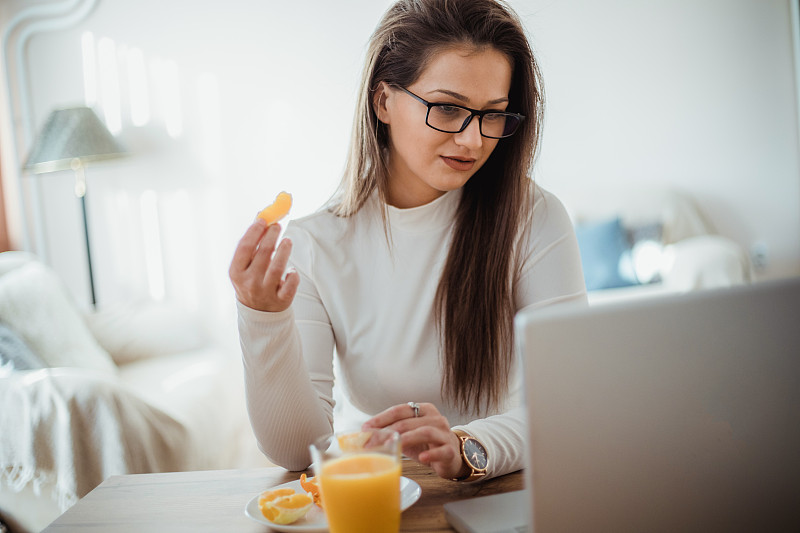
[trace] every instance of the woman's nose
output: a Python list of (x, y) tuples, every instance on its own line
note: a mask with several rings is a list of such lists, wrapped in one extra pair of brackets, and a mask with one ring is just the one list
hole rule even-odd
[(471, 149), (476, 149), (482, 147), (483, 139), (480, 130), (480, 122), (477, 116), (473, 116), (466, 128), (462, 131), (455, 134), (456, 143)]

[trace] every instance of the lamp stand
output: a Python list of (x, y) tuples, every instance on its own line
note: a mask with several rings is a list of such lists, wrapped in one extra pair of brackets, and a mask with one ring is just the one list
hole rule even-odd
[(76, 180), (75, 185), (75, 195), (79, 198), (81, 203), (87, 259), (89, 278), (90, 283), (92, 307), (96, 308), (96, 296), (93, 275), (90, 240), (89, 235), (86, 202), (86, 190), (85, 167), (82, 161), (78, 158), (74, 158), (71, 163), (71, 167), (75, 173)]

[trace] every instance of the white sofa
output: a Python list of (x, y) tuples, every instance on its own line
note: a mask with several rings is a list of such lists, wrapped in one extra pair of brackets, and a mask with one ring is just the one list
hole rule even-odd
[(664, 187), (613, 187), (583, 188), (558, 192), (559, 197), (569, 212), (580, 238), (583, 230), (594, 225), (618, 223), (627, 233), (627, 269), (643, 273), (643, 278), (631, 285), (609, 288), (589, 289), (588, 296), (590, 305), (599, 305), (634, 298), (640, 298), (748, 283), (752, 281), (753, 269), (746, 251), (735, 241), (717, 233), (699, 205), (687, 193)]
[(0, 352), (5, 352), (0, 376), (0, 517), (14, 533), (39, 531), (81, 497), (112, 474), (255, 467), (269, 464), (257, 448), (248, 420), (244, 398), (241, 359), (237, 350), (222, 350), (209, 344), (196, 320), (166, 304), (126, 305), (87, 314), (80, 312), (53, 271), (24, 252), (0, 253)]

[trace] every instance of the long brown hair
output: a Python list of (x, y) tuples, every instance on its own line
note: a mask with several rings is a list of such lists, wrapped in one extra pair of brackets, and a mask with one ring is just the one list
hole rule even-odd
[(454, 225), (451, 244), (434, 301), (435, 311), (442, 344), (443, 388), (446, 397), (462, 411), (479, 413), (499, 406), (507, 390), (509, 373), (513, 359), (513, 321), (515, 309), (513, 289), (515, 242), (530, 219), (533, 202), (529, 176), (539, 141), (544, 102), (539, 70), (520, 21), (511, 8), (500, 0), (398, 0), (385, 14), (372, 36), (368, 49), (346, 168), (333, 211), (340, 216), (349, 216), (357, 212), (376, 188), (384, 206), (387, 200), (389, 175), (387, 167), (388, 131), (378, 120), (373, 108), (373, 95), (381, 81), (405, 87), (414, 83), (437, 53), (452, 46), (491, 47), (505, 54), (512, 62), (512, 77), (508, 110), (527, 116), (514, 136), (499, 141), (491, 156), (464, 186)]

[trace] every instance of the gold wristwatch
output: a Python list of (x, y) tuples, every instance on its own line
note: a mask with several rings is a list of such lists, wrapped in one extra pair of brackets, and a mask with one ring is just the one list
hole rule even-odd
[(465, 475), (460, 477), (452, 478), (453, 481), (468, 482), (477, 480), (487, 475), (488, 455), (484, 446), (476, 439), (464, 431), (454, 429), (453, 431), (460, 440), (460, 449), (463, 463), (469, 467), (470, 471)]

